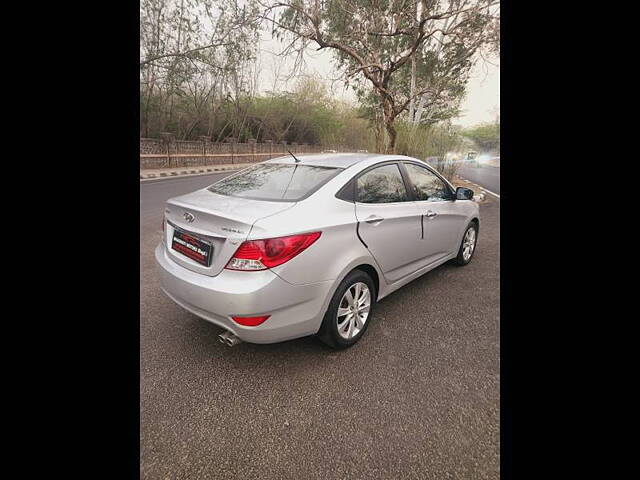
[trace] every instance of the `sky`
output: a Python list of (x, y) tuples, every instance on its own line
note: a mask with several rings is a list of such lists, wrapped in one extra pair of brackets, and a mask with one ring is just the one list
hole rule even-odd
[[(481, 123), (494, 121), (499, 113), (500, 99), (499, 93), (500, 85), (500, 77), (499, 60), (491, 60), (495, 65), (480, 62), (474, 67), (467, 88), (467, 94), (461, 105), (462, 115), (452, 122), (465, 127)], [(260, 43), (260, 73), (258, 81), (258, 87), (261, 92), (274, 89), (279, 90), (288, 90), (292, 89), (291, 82), (286, 78), (293, 67), (293, 60), (275, 55), (282, 50), (283, 44), (276, 40), (270, 38), (270, 34), (263, 34)], [(334, 97), (356, 103), (355, 97), (352, 91), (344, 88), (341, 81), (331, 81), (338, 76), (333, 64), (331, 52), (327, 50), (319, 52), (312, 50), (305, 52), (305, 74), (323, 79), (332, 92)]]

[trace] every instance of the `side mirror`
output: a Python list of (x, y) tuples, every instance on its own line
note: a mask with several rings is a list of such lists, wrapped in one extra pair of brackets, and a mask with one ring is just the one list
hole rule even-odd
[(455, 194), (455, 198), (458, 200), (472, 200), (474, 196), (474, 194), (473, 190), (463, 187), (458, 187), (456, 190)]

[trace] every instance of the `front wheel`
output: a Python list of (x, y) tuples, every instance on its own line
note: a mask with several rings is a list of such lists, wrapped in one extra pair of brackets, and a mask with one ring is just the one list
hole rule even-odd
[(376, 297), (373, 281), (367, 273), (359, 270), (353, 270), (341, 283), (334, 294), (328, 308), (318, 335), (321, 340), (329, 346), (336, 349), (341, 349), (349, 347), (356, 343), (364, 334), (371, 320)]
[(457, 256), (454, 261), (455, 264), (462, 266), (467, 265), (471, 260), (475, 251), (477, 240), (478, 226), (476, 222), (471, 222), (468, 226), (463, 237)]

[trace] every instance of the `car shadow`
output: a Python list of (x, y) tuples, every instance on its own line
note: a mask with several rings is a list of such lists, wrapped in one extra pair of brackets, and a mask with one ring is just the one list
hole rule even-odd
[[(180, 320), (186, 333), (185, 342), (200, 355), (203, 362), (213, 357), (216, 362), (228, 363), (231, 368), (254, 368), (265, 363), (282, 363), (284, 358), (287, 366), (297, 366), (297, 362), (304, 358), (314, 357), (321, 363), (353, 354), (362, 354), (362, 350), (375, 351), (386, 348), (389, 333), (394, 327), (393, 323), (406, 302), (414, 301), (416, 295), (426, 295), (434, 288), (434, 292), (441, 288), (441, 284), (449, 284), (461, 281), (474, 270), (474, 264), (482, 262), (480, 253), (468, 266), (461, 268), (450, 261), (443, 264), (410, 282), (386, 297), (377, 304), (375, 317), (362, 341), (345, 350), (334, 350), (323, 343), (314, 335), (272, 344), (263, 344), (241, 343), (233, 347), (229, 347), (219, 341), (218, 336), (224, 329), (185, 311), (188, 317)], [(461, 279), (460, 272), (465, 269), (465, 274)]]
[[(218, 335), (224, 332), (224, 329), (185, 311), (190, 319), (183, 324), (187, 330), (191, 330), (192, 341), (196, 343), (197, 350), (201, 350), (221, 353), (232, 361), (238, 367), (238, 360), (250, 354), (257, 356), (269, 356), (275, 354), (285, 354), (294, 360), (299, 356), (303, 355), (334, 356), (357, 349), (363, 342), (359, 342), (346, 350), (335, 350), (327, 346), (314, 335), (271, 344), (256, 344), (243, 342), (233, 347), (229, 347), (219, 341)], [(404, 298), (415, 294), (415, 289), (424, 289), (428, 284), (447, 272), (455, 272), (459, 267), (446, 263), (418, 278), (381, 300), (376, 307), (376, 315), (365, 336), (367, 343), (376, 341), (375, 331), (385, 323), (394, 320), (387, 315), (389, 307), (393, 309), (398, 303), (402, 303)], [(381, 311), (385, 314), (382, 318), (378, 315)]]

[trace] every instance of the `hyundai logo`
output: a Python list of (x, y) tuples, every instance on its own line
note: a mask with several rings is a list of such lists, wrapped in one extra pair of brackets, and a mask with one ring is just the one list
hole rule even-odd
[(187, 212), (185, 212), (183, 216), (184, 216), (185, 221), (189, 223), (193, 222), (195, 218), (191, 213)]

